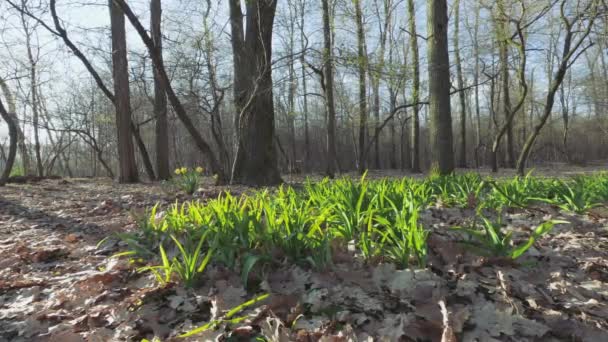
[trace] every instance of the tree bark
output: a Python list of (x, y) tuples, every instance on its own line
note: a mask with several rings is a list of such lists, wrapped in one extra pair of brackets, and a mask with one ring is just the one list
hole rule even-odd
[[(479, 35), (480, 6), (478, 2), (475, 11), (475, 18), (473, 38), (474, 48), (475, 69), (474, 78), (474, 82), (476, 85), (479, 84), (480, 74), (480, 64), (479, 60), (480, 58)], [(479, 151), (482, 145), (481, 132), (481, 120), (480, 107), (479, 86), (475, 86), (475, 104), (476, 126), (476, 137), (475, 158), (475, 162), (476, 168), (479, 168), (481, 163), (480, 160)]]
[(329, 5), (327, 0), (322, 0), (323, 20), (324, 46), (323, 57), (324, 57), (323, 78), (325, 82), (324, 90), (325, 100), (325, 105), (327, 116), (327, 144), (326, 148), (327, 158), (326, 173), (328, 177), (333, 178), (335, 175), (335, 167), (337, 158), (336, 145), (336, 116), (334, 100), (334, 75), (331, 26)]
[(460, 30), (460, 0), (454, 0), (454, 43), (457, 74), (457, 84), (459, 89), (460, 111), (460, 152), (458, 166), (461, 168), (467, 168), (467, 152), (466, 129), (467, 124), (466, 117), (467, 117), (466, 110), (466, 102), (464, 86), (464, 80), (460, 52), (459, 36)]
[(359, 157), (358, 172), (363, 173), (367, 168), (366, 140), (367, 132), (367, 123), (368, 119), (367, 106), (366, 77), (367, 69), (367, 51), (365, 39), (365, 30), (363, 20), (363, 16), (361, 4), (361, 0), (352, 0), (355, 7), (355, 18), (357, 30), (358, 62), (359, 84)]
[[(154, 114), (156, 119), (155, 124), (155, 140), (156, 160), (157, 176), (159, 180), (168, 180), (171, 176), (169, 164), (169, 141), (168, 132), (167, 109), (167, 101), (166, 90), (156, 69), (154, 69)], [(162, 11), (161, 0), (150, 0), (151, 21), (150, 25), (151, 29), (151, 36), (159, 58), (163, 60), (162, 53), (162, 36), (161, 25)]]
[(12, 113), (8, 112), (1, 99), (0, 100), (0, 117), (7, 123), (9, 132), (9, 152), (6, 160), (5, 167), (0, 177), (0, 186), (4, 186), (11, 174), (14, 163), (16, 157), (18, 136), (18, 131), (17, 124), (12, 116)]
[(116, 101), (115, 105), (116, 113), (116, 121), (119, 168), (118, 179), (119, 183), (133, 183), (138, 182), (138, 173), (135, 159), (133, 143), (130, 130), (131, 120), (130, 95), (129, 85), (125, 22), (123, 11), (115, 4), (113, 0), (109, 0), (110, 15), (111, 19), (112, 47), (112, 68), (114, 84), (114, 92), (116, 95)]
[(428, 18), (428, 37), (429, 101), (431, 148), (431, 164), (441, 174), (449, 174), (453, 172), (454, 168), (452, 121), (450, 102), (450, 71), (448, 47), (448, 29), (447, 0), (428, 0), (427, 14)]
[(300, 5), (300, 29), (301, 49), (302, 51), (300, 57), (302, 84), (304, 131), (304, 148), (305, 152), (304, 163), (304, 171), (308, 172), (310, 170), (311, 156), (310, 142), (309, 121), (308, 95), (306, 65), (306, 46), (307, 38), (304, 30), (305, 24), (306, 0), (301, 0)]
[[(416, 17), (414, 0), (408, 0), (408, 25), (411, 37), (410, 40), (412, 56), (413, 81), (412, 96), (412, 103), (418, 103), (420, 99), (420, 63), (419, 50), (417, 38)], [(411, 141), (410, 145), (411, 151), (411, 171), (414, 173), (421, 173), (420, 156), (420, 119), (419, 106), (415, 105), (413, 108), (412, 122), (411, 127)]]
[(273, 142), (275, 133), (274, 106), (272, 83), (272, 36), (273, 24), (276, 10), (277, 0), (251, 0), (246, 2), (246, 32), (243, 33), (242, 13), (240, 0), (230, 0), (230, 18), (232, 29), (232, 40), (235, 74), (234, 72), (235, 106), (238, 112), (238, 140), (237, 151), (232, 172), (231, 183), (259, 186), (275, 185), (283, 182), (278, 169), (276, 152)]
[[(296, 79), (295, 62), (294, 58), (290, 57), (288, 61), (289, 86), (288, 89), (288, 104), (287, 119), (289, 127), (290, 155), (289, 171), (292, 173), (297, 172), (296, 130), (295, 128), (296, 112), (295, 108), (296, 94), (298, 83)], [(291, 4), (289, 4), (290, 10), (289, 27), (288, 50), (290, 56), (294, 56), (295, 48), (295, 26), (296, 18)]]
[(304, 134), (304, 148), (305, 152), (304, 163), (304, 169), (306, 172), (310, 170), (311, 156), (310, 142), (309, 121), (308, 95), (306, 65), (306, 45), (307, 38), (304, 31), (305, 23), (306, 4), (306, 0), (301, 0), (300, 7), (300, 27), (301, 49), (302, 51), (300, 57), (301, 71), (302, 81), (303, 103)]

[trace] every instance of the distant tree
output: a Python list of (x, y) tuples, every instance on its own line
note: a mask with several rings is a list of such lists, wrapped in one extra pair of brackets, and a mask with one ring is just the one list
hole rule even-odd
[(587, 39), (593, 30), (595, 22), (601, 14), (605, 16), (607, 9), (606, 4), (597, 0), (588, 0), (584, 6), (573, 8), (574, 13), (569, 17), (568, 13), (569, 1), (565, 0), (561, 0), (560, 7), (560, 19), (565, 30), (565, 34), (562, 40), (561, 59), (549, 86), (548, 92), (545, 99), (544, 109), (539, 121), (527, 138), (517, 161), (517, 174), (524, 176), (526, 163), (535, 142), (548, 119), (551, 115), (557, 94), (565, 78), (567, 72), (570, 68), (585, 51), (595, 44)]
[(209, 144), (194, 124), (172, 86), (165, 68), (164, 62), (159, 53), (155, 47), (154, 42), (128, 4), (123, 0), (112, 0), (120, 7), (135, 29), (146, 47), (149, 53), (160, 81), (161, 81), (167, 94), (167, 97), (173, 108), (177, 117), (182, 123), (192, 138), (197, 147), (206, 159), (212, 173), (217, 176), (217, 183), (221, 184), (225, 183), (227, 179), (227, 175), (222, 165), (218, 160), (214, 152)]
[[(32, 111), (32, 121), (34, 140), (34, 153), (36, 164), (36, 172), (41, 178), (44, 174), (44, 169), (42, 164), (41, 147), (39, 132), (40, 104), (38, 96), (38, 64), (40, 57), (40, 46), (35, 46), (33, 41), (35, 35), (36, 25), (30, 23), (27, 16), (22, 11), (20, 14), (20, 20), (25, 38), (25, 44), (29, 73), (29, 97), (29, 105)], [(33, 170), (28, 167), (24, 169), (28, 175), (31, 171), (32, 175), (34, 170)], [(22, 7), (26, 5), (26, 0), (22, 0), (21, 3)]]
[[(491, 152), (491, 167), (493, 172), (498, 172), (498, 151), (500, 147), (502, 139), (506, 133), (507, 141), (507, 167), (514, 167), (513, 121), (516, 115), (522, 108), (525, 102), (529, 88), (526, 78), (527, 57), (526, 50), (526, 42), (525, 33), (527, 10), (525, 3), (521, 2), (520, 16), (516, 18), (511, 18), (508, 14), (503, 0), (497, 1), (497, 12), (494, 20), (499, 50), (500, 79), (501, 83), (502, 107), (504, 122), (501, 126), (496, 119), (496, 124), (497, 128), (492, 145)], [(519, 62), (517, 68), (517, 75), (519, 87), (519, 95), (514, 105), (511, 101), (510, 90), (510, 73), (509, 46), (514, 46), (518, 52)], [(510, 25), (512, 22), (515, 27), (515, 34), (511, 34)]]

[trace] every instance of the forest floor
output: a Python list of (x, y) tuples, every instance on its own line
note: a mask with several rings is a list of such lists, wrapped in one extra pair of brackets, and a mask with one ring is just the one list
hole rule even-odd
[[(260, 331), (278, 341), (362, 341), (372, 337), (387, 341), (418, 340), (441, 341), (445, 325), (439, 301), (446, 301), (450, 328), (462, 341), (608, 341), (608, 207), (600, 207), (585, 215), (574, 215), (546, 206), (542, 210), (510, 210), (506, 215), (509, 226), (516, 230), (528, 231), (549, 216), (567, 220), (572, 224), (558, 226), (516, 262), (506, 263), (470, 255), (454, 239), (448, 227), (457, 226), (474, 214), (473, 210), (434, 207), (423, 212), (420, 219), (431, 232), (429, 239), (429, 267), (423, 270), (398, 271), (390, 264), (368, 265), (344, 256), (329, 271), (317, 272), (291, 265), (269, 272), (265, 283), (271, 294), (240, 327), (228, 332), (221, 328), (190, 338), (197, 341), (215, 340), (221, 336), (231, 335), (233, 340), (246, 340)], [(206, 323), (216, 310), (227, 310), (251, 298), (243, 287), (240, 276), (224, 269), (210, 267), (204, 287), (193, 291), (177, 285), (161, 287), (149, 273), (137, 273), (127, 260), (109, 257), (124, 248), (113, 238), (99, 248), (97, 242), (115, 233), (136, 228), (129, 212), (141, 211), (158, 203), (163, 207), (192, 197), (170, 194), (158, 184), (120, 185), (101, 179), (43, 180), (32, 184), (12, 184), (0, 189), (0, 341), (136, 341), (156, 335), (170, 341), (175, 335)], [(193, 196), (200, 199), (215, 197), (225, 188), (207, 186)], [(248, 189), (232, 187), (237, 194)]]

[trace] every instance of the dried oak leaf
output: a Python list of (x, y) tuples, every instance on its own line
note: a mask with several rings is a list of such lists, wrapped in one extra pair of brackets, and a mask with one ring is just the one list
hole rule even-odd
[(503, 311), (497, 308), (495, 304), (482, 298), (478, 298), (473, 307), (472, 316), (469, 322), (474, 325), (474, 329), (470, 331), (465, 331), (463, 338), (464, 341), (484, 341), (498, 338), (502, 335), (512, 336), (541, 337), (545, 335), (550, 329), (543, 324), (533, 320), (528, 319), (518, 314), (513, 314), (513, 308), (509, 307)]

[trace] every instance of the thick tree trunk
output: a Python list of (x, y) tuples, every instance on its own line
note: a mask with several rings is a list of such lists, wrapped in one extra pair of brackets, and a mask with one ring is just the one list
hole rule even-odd
[(428, 0), (427, 14), (428, 18), (428, 30), (429, 92), (429, 101), (431, 148), (431, 165), (436, 168), (440, 174), (448, 174), (454, 171), (453, 141), (452, 124), (450, 101), (450, 71), (448, 47), (448, 34), (447, 27), (448, 23), (447, 6), (447, 0)]
[[(420, 61), (417, 37), (416, 20), (415, 5), (414, 0), (408, 0), (408, 25), (411, 37), (410, 38), (412, 57), (413, 78), (412, 101), (415, 104), (419, 102), (420, 98)], [(412, 151), (411, 154), (411, 171), (415, 173), (421, 173), (420, 156), (420, 119), (419, 106), (415, 105), (413, 109), (411, 131), (411, 140), (410, 147)]]
[(130, 129), (131, 121), (130, 95), (129, 84), (129, 72), (128, 68), (126, 39), (124, 14), (120, 7), (115, 4), (113, 0), (109, 0), (109, 4), (111, 21), (112, 43), (112, 63), (114, 86), (114, 92), (116, 95), (116, 120), (119, 168), (118, 179), (119, 183), (133, 183), (138, 181), (138, 173), (135, 159), (133, 142)]
[(232, 172), (232, 183), (256, 186), (276, 185), (282, 182), (278, 168), (276, 152), (273, 142), (275, 132), (274, 107), (272, 85), (272, 30), (276, 10), (277, 0), (252, 0), (246, 2), (247, 16), (246, 32), (243, 34), (242, 14), (240, 0), (230, 0), (230, 10), (232, 29), (232, 39), (235, 69), (234, 79), (235, 97), (235, 106), (239, 112), (238, 125), (238, 141), (237, 152)]
[[(156, 160), (157, 176), (159, 180), (168, 180), (171, 176), (169, 162), (169, 141), (168, 132), (167, 109), (167, 98), (165, 88), (156, 69), (154, 69), (154, 114), (156, 118), (155, 127), (155, 140)], [(161, 25), (162, 11), (161, 0), (150, 0), (151, 24), (151, 36), (158, 54), (162, 60), (162, 36)]]

